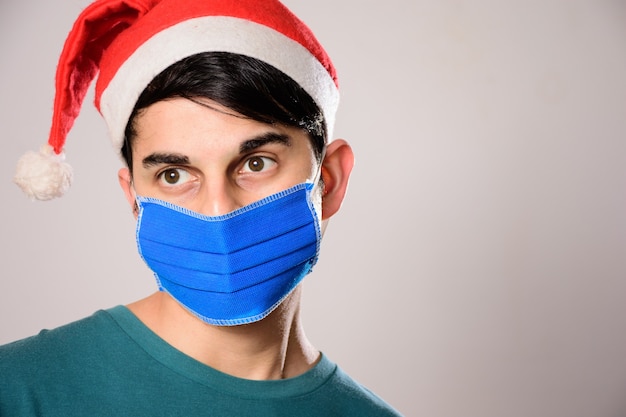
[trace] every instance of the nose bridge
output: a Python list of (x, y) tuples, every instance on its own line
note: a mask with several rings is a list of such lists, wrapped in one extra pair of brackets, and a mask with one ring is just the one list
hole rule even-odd
[(231, 186), (230, 181), (225, 176), (214, 176), (211, 178), (206, 179), (203, 192), (204, 195), (199, 212), (204, 215), (211, 216), (217, 216), (226, 214), (239, 208), (235, 193)]

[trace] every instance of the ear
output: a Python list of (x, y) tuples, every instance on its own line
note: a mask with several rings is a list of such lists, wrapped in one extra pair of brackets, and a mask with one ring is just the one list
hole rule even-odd
[(326, 154), (322, 166), (321, 174), (324, 182), (324, 188), (322, 196), (322, 220), (326, 220), (333, 216), (340, 208), (346, 193), (350, 176), (354, 163), (354, 155), (351, 147), (344, 139), (336, 139), (327, 146)]
[(139, 217), (138, 216), (138, 210), (135, 191), (132, 185), (132, 176), (128, 168), (121, 168), (118, 172), (118, 180), (121, 187), (124, 192), (126, 198), (132, 209), (135, 218)]

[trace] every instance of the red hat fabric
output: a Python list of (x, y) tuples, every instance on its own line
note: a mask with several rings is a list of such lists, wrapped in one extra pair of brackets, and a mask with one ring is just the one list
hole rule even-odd
[(207, 51), (232, 52), (250, 56), (269, 63), (295, 80), (316, 102), (324, 114), (331, 138), (339, 97), (336, 72), (328, 56), (308, 27), (277, 0), (98, 0), (85, 9), (76, 21), (67, 39), (59, 60), (56, 77), (56, 91), (51, 129), (48, 143), (38, 154), (31, 152), (20, 159), (14, 181), (33, 199), (45, 200), (61, 196), (70, 187), (72, 176), (71, 168), (64, 161), (63, 151), (66, 137), (78, 115), (90, 83), (98, 75), (95, 91), (95, 105), (105, 119), (114, 148), (120, 149), (124, 139), (124, 130), (139, 95), (154, 77), (172, 64), (188, 56)]

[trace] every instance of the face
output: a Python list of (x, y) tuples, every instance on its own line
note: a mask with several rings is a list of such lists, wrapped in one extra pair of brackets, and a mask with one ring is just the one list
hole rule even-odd
[(137, 134), (133, 143), (133, 165), (132, 184), (127, 190), (128, 197), (134, 199), (134, 192), (142, 196), (157, 198), (202, 214), (212, 216), (225, 214), (275, 193), (313, 178), (318, 167), (307, 134), (299, 129), (278, 125), (270, 125), (245, 118), (209, 100), (202, 100), (201, 104), (182, 98), (176, 98), (158, 102), (143, 110), (136, 119), (135, 124)]

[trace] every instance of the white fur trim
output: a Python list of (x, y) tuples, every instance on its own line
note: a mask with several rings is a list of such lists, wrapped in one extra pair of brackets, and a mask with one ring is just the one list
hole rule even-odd
[(301, 44), (266, 26), (239, 18), (207, 16), (188, 20), (168, 28), (158, 33), (143, 44), (123, 63), (101, 96), (100, 110), (108, 126), (110, 137), (116, 149), (121, 149), (124, 137), (124, 131), (135, 104), (141, 93), (153, 78), (172, 64), (186, 57), (205, 51), (221, 51), (237, 53), (254, 57), (270, 64), (287, 74), (308, 92), (322, 110), (327, 122), (329, 139), (331, 139), (335, 116), (339, 101), (339, 94), (335, 84), (328, 72), (314, 56)]
[(63, 195), (71, 185), (73, 177), (73, 172), (71, 166), (64, 162), (64, 154), (57, 155), (53, 151), (51, 146), (44, 144), (38, 152), (29, 151), (18, 160), (14, 181), (32, 200), (49, 200)]

